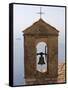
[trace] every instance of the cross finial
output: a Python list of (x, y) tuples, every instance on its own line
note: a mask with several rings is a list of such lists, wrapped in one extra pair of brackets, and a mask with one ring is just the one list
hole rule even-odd
[(44, 12), (42, 12), (42, 7), (40, 7), (40, 12), (36, 13), (39, 14), (40, 14), (40, 20), (42, 16), (43, 13), (44, 15)]

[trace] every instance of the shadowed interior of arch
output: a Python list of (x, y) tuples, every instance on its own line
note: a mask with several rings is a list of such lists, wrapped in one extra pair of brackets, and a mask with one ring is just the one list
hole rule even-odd
[[(37, 54), (36, 59), (36, 67), (37, 71), (41, 72), (42, 73), (47, 72), (47, 44), (44, 42), (39, 42), (36, 46), (36, 54), (37, 52), (36, 56)], [(41, 59), (42, 57), (42, 61)], [(42, 54), (42, 55), (41, 56), (41, 54)]]

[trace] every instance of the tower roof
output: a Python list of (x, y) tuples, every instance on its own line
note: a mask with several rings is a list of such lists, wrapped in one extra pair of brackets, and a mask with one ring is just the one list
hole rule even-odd
[(26, 34), (27, 34), (31, 35), (29, 34), (34, 35), (35, 33), (35, 35), (39, 34), (44, 35), (42, 34), (47, 35), (58, 35), (58, 33), (59, 31), (54, 27), (49, 24), (42, 19), (40, 19), (34, 23), (29, 27), (27, 28), (23, 31), (25, 35)]

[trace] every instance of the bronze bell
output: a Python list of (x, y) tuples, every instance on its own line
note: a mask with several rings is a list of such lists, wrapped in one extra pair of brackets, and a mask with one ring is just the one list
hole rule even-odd
[(45, 64), (44, 59), (42, 51), (39, 55), (40, 55), (38, 64), (42, 64), (41, 65)]

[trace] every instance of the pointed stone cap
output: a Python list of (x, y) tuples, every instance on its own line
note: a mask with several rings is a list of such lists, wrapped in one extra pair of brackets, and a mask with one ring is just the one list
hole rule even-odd
[(54, 27), (47, 23), (42, 19), (40, 19), (34, 23), (29, 27), (23, 31), (25, 33), (23, 34), (32, 35), (58, 35), (58, 33), (59, 31)]

